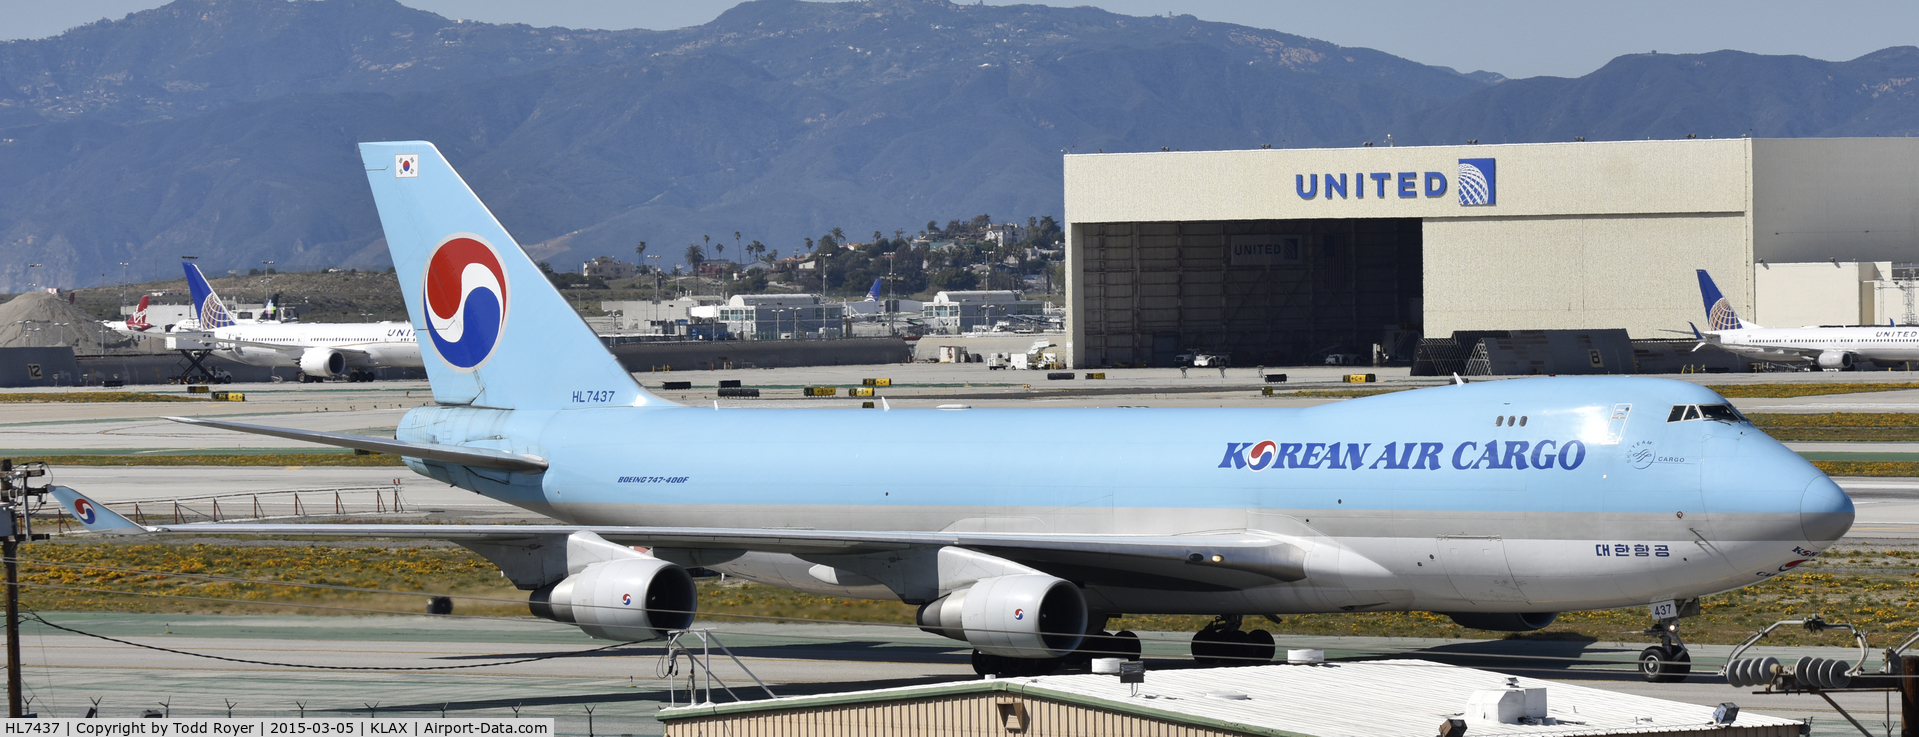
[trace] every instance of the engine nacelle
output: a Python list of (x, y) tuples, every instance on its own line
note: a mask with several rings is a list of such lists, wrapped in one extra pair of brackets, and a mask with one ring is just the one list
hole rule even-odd
[(1050, 658), (1064, 656), (1079, 647), (1087, 627), (1087, 607), (1078, 587), (1060, 578), (1037, 574), (1024, 574), (987, 578), (920, 607), (917, 620), (923, 631), (965, 641), (983, 653), (1017, 658)]
[(301, 372), (307, 376), (327, 378), (343, 374), (345, 370), (345, 355), (327, 348), (310, 348), (302, 352), (298, 366)]
[(529, 608), (535, 616), (579, 626), (589, 636), (601, 639), (634, 641), (664, 638), (667, 630), (687, 629), (692, 623), (697, 603), (697, 591), (691, 575), (684, 569), (667, 561), (651, 558), (625, 558), (594, 563), (575, 574), (534, 591), (529, 598)]
[(1559, 613), (1442, 613), (1461, 626), (1474, 629), (1495, 631), (1518, 632), (1532, 631), (1545, 628), (1555, 621)]
[(1816, 365), (1823, 369), (1851, 369), (1854, 363), (1852, 354), (1845, 351), (1827, 350), (1820, 353), (1816, 358)]

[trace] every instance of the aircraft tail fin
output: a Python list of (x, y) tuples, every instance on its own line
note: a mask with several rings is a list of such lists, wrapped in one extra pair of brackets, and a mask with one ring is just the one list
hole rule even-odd
[(878, 301), (881, 293), (883, 278), (876, 278), (872, 285), (867, 296), (865, 297), (864, 301), (869, 302), (874, 302)]
[(185, 272), (196, 319), (201, 330), (209, 330), (235, 324), (233, 318), (195, 263), (183, 261), (183, 268)]
[(430, 142), (364, 142), (358, 147), (436, 402), (508, 409), (561, 409), (606, 406), (671, 405), (643, 390)]
[(50, 495), (89, 532), (102, 532), (120, 534), (138, 534), (148, 532), (146, 528), (116, 513), (68, 487), (51, 485), (48, 490)]
[(127, 319), (125, 324), (128, 329), (135, 332), (143, 332), (149, 330), (152, 326), (148, 318), (150, 295), (142, 295), (134, 314)]
[(1721, 293), (1705, 270), (1700, 268), (1697, 273), (1708, 324), (1707, 329), (1715, 331), (1734, 330), (1755, 326), (1744, 324), (1736, 314), (1730, 303)]

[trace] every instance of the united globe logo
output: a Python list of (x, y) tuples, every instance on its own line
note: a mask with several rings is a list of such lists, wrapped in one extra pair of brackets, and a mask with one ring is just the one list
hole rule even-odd
[(1728, 300), (1722, 296), (1713, 303), (1708, 312), (1708, 329), (1715, 331), (1737, 330), (1742, 328), (1741, 323)]
[(1459, 159), (1456, 187), (1460, 206), (1491, 206), (1496, 204), (1496, 160), (1492, 158), (1476, 158), (1472, 159)]
[(451, 235), (432, 251), (423, 281), (426, 329), (434, 349), (446, 363), (457, 371), (470, 372), (479, 368), (493, 353), (503, 332), (509, 297), (505, 273), (497, 251), (476, 234)]

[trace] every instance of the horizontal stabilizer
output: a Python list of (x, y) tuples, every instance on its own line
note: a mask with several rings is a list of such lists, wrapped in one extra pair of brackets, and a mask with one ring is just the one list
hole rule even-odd
[(548, 465), (545, 459), (538, 456), (489, 449), (413, 443), (391, 439), (292, 429), (196, 418), (165, 417), (171, 421), (336, 446), (443, 462), (464, 466), (489, 468), (528, 473), (542, 473)]
[(120, 534), (136, 534), (148, 532), (148, 529), (129, 520), (68, 487), (52, 486), (48, 491), (67, 513), (72, 514), (87, 531)]

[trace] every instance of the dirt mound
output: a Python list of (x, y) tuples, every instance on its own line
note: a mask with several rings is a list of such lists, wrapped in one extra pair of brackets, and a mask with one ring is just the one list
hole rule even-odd
[(0, 347), (33, 347), (72, 346), (76, 355), (99, 355), (131, 348), (135, 340), (105, 326), (86, 311), (69, 303), (65, 299), (46, 292), (28, 292), (0, 305)]

